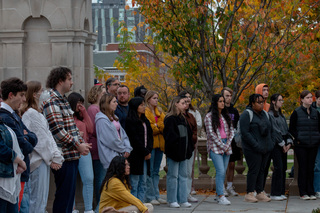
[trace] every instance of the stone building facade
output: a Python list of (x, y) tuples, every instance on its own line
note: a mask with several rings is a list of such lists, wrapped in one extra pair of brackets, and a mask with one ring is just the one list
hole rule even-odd
[(93, 67), (92, 51), (96, 36), (92, 31), (92, 7), (91, 0), (0, 0), (0, 81), (12, 77), (18, 77), (25, 81), (32, 80), (37, 80), (42, 82), (43, 86), (49, 73), (52, 68), (60, 66), (65, 66), (69, 68), (73, 71), (73, 80), (74, 82), (73, 91), (80, 92), (83, 96), (93, 85), (94, 76)]

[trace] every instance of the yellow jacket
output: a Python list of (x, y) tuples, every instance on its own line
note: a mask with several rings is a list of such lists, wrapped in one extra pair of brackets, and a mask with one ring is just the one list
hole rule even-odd
[(101, 194), (100, 201), (99, 212), (103, 212), (101, 211), (106, 207), (112, 207), (117, 210), (132, 205), (136, 206), (143, 213), (149, 209), (137, 198), (133, 196), (130, 192), (130, 190), (117, 178), (113, 177), (109, 179), (108, 188), (109, 189), (105, 190), (105, 185), (103, 186), (104, 188)]
[(155, 108), (155, 113), (158, 118), (158, 122), (155, 121), (155, 119), (154, 115), (150, 109), (151, 108), (146, 107), (145, 114), (145, 115), (148, 119), (150, 122), (153, 132), (153, 137), (154, 141), (153, 144), (153, 148), (160, 148), (161, 152), (165, 150), (165, 143), (163, 135), (164, 123), (165, 114), (162, 111), (161, 114), (157, 108)]

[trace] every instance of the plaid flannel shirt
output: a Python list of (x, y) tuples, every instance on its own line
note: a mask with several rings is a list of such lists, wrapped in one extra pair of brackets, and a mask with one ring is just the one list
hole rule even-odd
[(80, 158), (80, 154), (77, 150), (77, 146), (84, 142), (76, 125), (73, 116), (73, 111), (72, 111), (68, 101), (67, 102), (66, 96), (62, 97), (60, 93), (54, 89), (50, 89), (50, 98), (44, 103), (43, 108), (43, 113), (47, 120), (48, 121), (50, 130), (56, 142), (58, 147), (62, 149), (63, 156), (66, 161), (76, 160)]
[(212, 123), (212, 116), (210, 111), (206, 116), (204, 120), (206, 130), (207, 138), (207, 150), (209, 154), (210, 150), (214, 152), (216, 154), (222, 154), (227, 153), (225, 154), (230, 155), (232, 154), (232, 150), (231, 143), (234, 136), (234, 129), (232, 125), (229, 127), (226, 121), (222, 115), (222, 120), (224, 125), (224, 129), (227, 136), (227, 142), (224, 144), (221, 139), (220, 132), (217, 128), (216, 134), (213, 130)]

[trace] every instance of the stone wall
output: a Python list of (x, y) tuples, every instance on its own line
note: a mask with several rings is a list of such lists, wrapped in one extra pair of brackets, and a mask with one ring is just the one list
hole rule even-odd
[(73, 79), (74, 83), (73, 90), (85, 95), (93, 85), (94, 74), (92, 60), (92, 48), (96, 39), (96, 35), (92, 31), (92, 19), (91, 0), (0, 0), (0, 81), (12, 77), (18, 77), (25, 81), (32, 80), (36, 80), (41, 81), (44, 87), (48, 74), (52, 68), (59, 66), (65, 66), (70, 68), (73, 72)]

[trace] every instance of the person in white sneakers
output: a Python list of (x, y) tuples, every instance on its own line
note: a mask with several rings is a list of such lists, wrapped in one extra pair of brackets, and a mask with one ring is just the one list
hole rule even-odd
[(231, 119), (225, 107), (225, 101), (224, 97), (220, 94), (215, 94), (212, 98), (211, 106), (208, 113), (205, 117), (204, 122), (206, 130), (207, 138), (207, 149), (210, 156), (212, 160), (216, 170), (216, 176), (215, 180), (216, 184), (216, 192), (219, 197), (217, 200), (219, 204), (226, 205), (230, 205), (231, 203), (225, 196), (223, 190), (224, 185), (224, 181), (229, 160), (230, 156), (232, 153), (231, 142), (234, 136), (234, 130)]
[[(235, 166), (235, 162), (241, 159), (241, 150), (236, 144), (234, 138), (231, 143), (232, 150), (232, 154), (230, 156), (229, 162), (226, 174), (227, 187), (223, 190), (225, 190), (225, 195), (228, 196), (238, 196), (238, 194), (234, 189), (233, 182)], [(233, 90), (227, 87), (224, 87), (221, 92), (225, 100), (225, 106), (228, 111), (230, 118), (231, 118), (234, 129), (238, 128), (237, 127), (237, 124), (239, 120), (239, 113), (238, 111), (231, 102), (232, 102), (232, 98)]]

